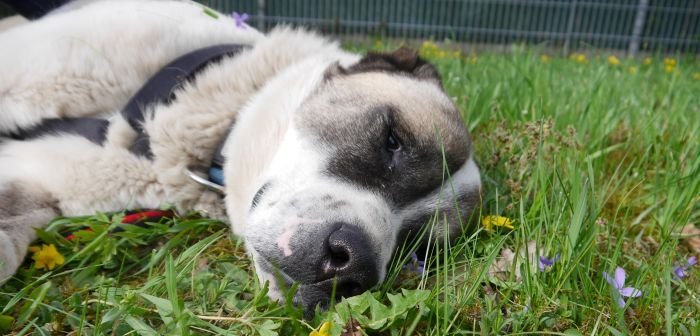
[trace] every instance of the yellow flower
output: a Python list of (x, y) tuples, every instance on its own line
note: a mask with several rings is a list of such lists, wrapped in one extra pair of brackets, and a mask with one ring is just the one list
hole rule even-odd
[(540, 61), (543, 63), (547, 63), (550, 62), (551, 58), (546, 54), (542, 54), (540, 57)]
[(638, 68), (634, 66), (632, 66), (628, 68), (628, 72), (633, 75), (637, 73), (638, 72)]
[(677, 65), (677, 61), (673, 58), (664, 58), (664, 60), (663, 62), (666, 67), (675, 67)]
[(42, 247), (34, 246), (28, 249), (35, 254), (31, 257), (35, 261), (35, 265), (37, 269), (45, 269), (52, 270), (58, 265), (62, 265), (65, 261), (64, 257), (57, 251), (56, 247), (52, 244), (47, 245), (43, 244)]
[(644, 57), (643, 64), (646, 65), (650, 65), (652, 62), (652, 58), (648, 57), (646, 57), (645, 59)]
[(478, 57), (476, 55), (472, 55), (467, 58), (467, 62), (470, 64), (477, 64), (478, 60)]
[(578, 53), (580, 54), (572, 54), (571, 57), (573, 60), (579, 63), (584, 64), (588, 63), (586, 55), (584, 54)]
[(507, 217), (490, 215), (482, 217), (482, 226), (488, 231), (492, 231), (494, 226), (504, 227), (510, 229), (514, 229), (513, 221)]
[(620, 64), (620, 60), (615, 56), (614, 55), (610, 55), (608, 58), (608, 63), (611, 65), (616, 66)]
[(692, 74), (692, 78), (696, 80), (700, 80), (700, 72), (696, 72)]
[(322, 324), (318, 330), (312, 330), (309, 335), (310, 336), (330, 336), (330, 329), (332, 326), (332, 322), (328, 321)]
[(664, 71), (668, 73), (670, 73), (674, 72), (675, 68), (675, 66), (673, 65), (665, 65), (664, 67)]
[(422, 45), (422, 48), (425, 49), (437, 49), (437, 45), (431, 41), (424, 41)]

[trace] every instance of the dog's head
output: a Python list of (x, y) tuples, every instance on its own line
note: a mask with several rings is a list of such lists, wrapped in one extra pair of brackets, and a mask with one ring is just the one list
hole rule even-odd
[(245, 228), (242, 233), (261, 281), (270, 281), (270, 296), (281, 299), (284, 289), (295, 283), (300, 284), (294, 300), (308, 308), (327, 303), (333, 290), (338, 298), (359, 294), (384, 280), (391, 258), (407, 239), (416, 238), (436, 215), (437, 226), (421, 237), (441, 240), (445, 234), (454, 239), (462, 232), (480, 203), (480, 174), (472, 155), (470, 139), (460, 114), (443, 89), (436, 69), (418, 57), (414, 51), (403, 48), (389, 54), (369, 54), (351, 66), (330, 65), (310, 94), (298, 105), (248, 204)]

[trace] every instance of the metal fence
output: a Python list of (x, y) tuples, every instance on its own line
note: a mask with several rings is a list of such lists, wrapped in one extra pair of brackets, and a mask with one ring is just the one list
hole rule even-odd
[(200, 2), (224, 12), (236, 11), (249, 13), (253, 25), (263, 30), (281, 23), (310, 26), (325, 33), (342, 36), (363, 36), (387, 38), (452, 40), (458, 42), (492, 45), (509, 45), (515, 43), (545, 44), (566, 54), (576, 49), (602, 48), (626, 51), (632, 55), (642, 52), (662, 52), (700, 53), (700, 0), (615, 0), (611, 1), (549, 0), (304, 0), (300, 1), (278, 0), (204, 0)]
[(308, 26), (327, 34), (348, 38), (448, 39), (456, 42), (489, 46), (502, 46), (516, 43), (541, 44), (567, 54), (575, 50), (597, 48), (624, 51), (633, 56), (640, 52), (681, 53), (700, 53), (700, 0), (454, 0), (199, 0), (203, 4), (226, 13), (234, 11), (251, 15), (250, 24), (264, 30), (281, 23)]

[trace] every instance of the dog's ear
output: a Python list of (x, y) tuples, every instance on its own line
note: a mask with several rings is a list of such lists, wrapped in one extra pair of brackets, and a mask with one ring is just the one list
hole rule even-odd
[(328, 66), (324, 73), (324, 80), (326, 81), (333, 77), (337, 76), (344, 75), (348, 72), (347, 71), (346, 69), (342, 67), (338, 61), (337, 61), (332, 64)]
[(442, 88), (442, 84), (440, 76), (436, 68), (431, 64), (422, 59), (415, 50), (406, 47), (402, 47), (390, 53), (382, 53), (370, 52), (357, 63), (346, 69), (343, 68), (337, 63), (329, 67), (326, 71), (326, 78), (341, 74), (352, 74), (356, 73), (380, 71), (387, 72), (395, 72), (407, 74), (418, 79), (431, 82)]

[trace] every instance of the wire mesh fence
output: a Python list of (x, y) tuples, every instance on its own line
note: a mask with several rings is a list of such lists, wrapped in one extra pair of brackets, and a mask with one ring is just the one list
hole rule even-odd
[[(199, 0), (203, 4), (226, 13), (234, 11), (251, 15), (250, 24), (264, 31), (279, 24), (301, 25), (344, 38), (448, 39), (456, 42), (492, 46), (502, 46), (516, 43), (541, 44), (567, 54), (575, 50), (598, 48), (618, 50), (634, 55), (640, 52), (679, 53), (700, 53), (700, 0), (443, 0)], [(0, 16), (10, 13), (0, 7)]]
[(545, 44), (566, 54), (577, 49), (603, 48), (625, 51), (632, 55), (642, 52), (669, 52), (700, 53), (700, 0), (617, 0), (613, 1), (545, 0), (307, 0), (298, 1), (278, 0), (205, 0), (200, 2), (224, 12), (236, 11), (250, 13), (252, 25), (264, 30), (281, 23), (310, 26), (324, 33), (344, 37), (361, 35), (371, 37), (409, 39), (448, 39), (458, 42), (488, 45), (507, 45), (516, 43)]

